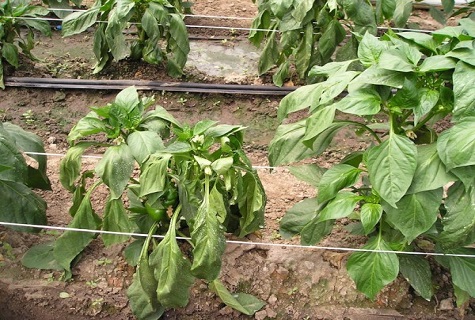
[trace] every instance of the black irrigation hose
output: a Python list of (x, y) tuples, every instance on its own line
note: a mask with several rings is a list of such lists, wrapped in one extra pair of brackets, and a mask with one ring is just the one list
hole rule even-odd
[(256, 85), (217, 84), (198, 83), (186, 82), (167, 82), (140, 80), (106, 80), (74, 79), (42, 78), (20, 77), (5, 77), (5, 87), (23, 87), (34, 88), (57, 89), (72, 89), (95, 90), (121, 90), (130, 86), (134, 86), (139, 90), (147, 90), (177, 92), (202, 93), (238, 94), (253, 95), (278, 95), (283, 96), (293, 91), (298, 87), (284, 87)]

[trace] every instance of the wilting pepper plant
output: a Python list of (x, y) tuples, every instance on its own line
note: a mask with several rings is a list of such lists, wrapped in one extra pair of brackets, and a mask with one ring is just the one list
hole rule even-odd
[[(127, 233), (133, 231), (148, 235), (145, 241), (139, 240), (125, 250), (130, 253), (140, 246), (139, 258), (132, 263), (138, 266), (133, 282), (128, 291), (132, 309), (139, 319), (158, 319), (166, 309), (186, 306), (189, 298), (189, 290), (196, 278), (206, 280), (223, 301), (242, 312), (252, 314), (264, 305), (261, 301), (248, 294), (231, 295), (218, 280), (226, 240), (225, 233), (232, 233), (241, 237), (260, 229), (264, 223), (265, 194), (260, 180), (243, 150), (243, 126), (217, 124), (210, 120), (203, 120), (191, 127), (182, 125), (161, 106), (152, 107), (153, 98), (139, 98), (135, 87), (129, 87), (118, 94), (114, 102), (102, 107), (95, 107), (73, 127), (68, 136), (71, 146), (60, 166), (60, 180), (64, 187), (73, 193), (73, 204), (69, 211), (72, 217), (71, 228), (102, 230)], [(34, 261), (34, 256), (48, 257), (46, 267), (64, 270), (66, 279), (71, 277), (71, 265), (97, 234), (66, 231), (53, 243), (26, 255), (28, 261)], [(105, 153), (93, 170), (81, 170), (81, 156), (91, 148), (105, 149)], [(107, 186), (108, 194), (101, 219), (95, 211), (90, 199), (101, 184)], [(112, 234), (101, 234), (106, 246), (126, 240), (128, 236)], [(180, 245), (177, 240), (177, 234), (188, 240)]]
[(376, 34), (377, 26), (382, 24), (385, 20), (390, 20), (398, 27), (404, 27), (412, 11), (412, 0), (376, 0), (374, 5), (368, 1), (362, 0), (333, 0), (329, 1), (311, 0), (258, 0), (258, 14), (253, 22), (249, 40), (257, 46), (263, 43), (263, 49), (259, 60), (258, 69), (259, 76), (277, 67), (273, 74), (273, 80), (276, 85), (280, 86), (296, 72), (299, 79), (312, 83), (316, 80), (308, 73), (314, 65), (323, 65), (335, 59), (339, 61), (355, 58), (358, 42), (353, 32), (362, 34), (366, 32)]
[[(32, 190), (36, 188), (46, 190), (51, 190), (50, 182), (46, 174), (47, 162), (46, 156), (42, 155), (34, 154), (28, 157), (28, 162), (23, 152), (27, 151), (37, 153), (44, 153), (44, 147), (40, 138), (34, 134), (26, 131), (17, 126), (10, 123), (0, 123), (0, 198), (1, 202), (9, 205), (3, 205), (0, 209), (0, 221), (21, 224), (45, 225), (47, 220), (46, 213), (47, 206), (45, 201)], [(38, 232), (40, 229), (30, 227), (12, 226), (12, 229), (25, 232)]]
[(44, 20), (38, 20), (37, 18), (47, 15), (50, 11), (42, 6), (30, 5), (30, 1), (6, 0), (0, 4), (0, 88), (4, 89), (4, 68), (7, 64), (17, 68), (19, 64), (19, 49), (32, 60), (36, 59), (31, 52), (35, 45), (34, 36), (34, 30), (38, 31), (45, 35), (51, 35), (51, 28), (48, 22)]
[[(64, 36), (69, 36), (83, 32), (98, 22), (94, 35), (93, 51), (97, 61), (94, 70), (94, 74), (99, 72), (114, 60), (118, 61), (127, 58), (134, 60), (142, 60), (151, 64), (166, 64), (168, 74), (175, 77), (181, 76), (190, 50), (187, 30), (182, 17), (182, 13), (190, 8), (189, 4), (180, 0), (170, 1), (161, 1), (157, 0), (147, 1), (115, 0), (97, 0), (92, 7), (85, 11), (75, 12), (67, 16), (63, 21), (62, 29)], [(124, 31), (133, 25), (136, 29), (136, 36), (126, 37)]]
[[(445, 28), (430, 34), (406, 32), (396, 34), (391, 31), (378, 38), (367, 33), (360, 38), (357, 59), (314, 67), (310, 72), (317, 76), (326, 76), (326, 81), (300, 88), (283, 99), (278, 110), (278, 117), (282, 122), (270, 146), (270, 164), (275, 165), (295, 162), (323, 154), (340, 130), (351, 127), (371, 141), (366, 150), (353, 152), (327, 170), (313, 165), (297, 166), (291, 170), (317, 188), (318, 195), (297, 204), (286, 213), (280, 225), (282, 235), (289, 237), (299, 234), (304, 245), (314, 245), (331, 232), (336, 220), (345, 218), (354, 221), (352, 231), (369, 237), (363, 248), (376, 251), (352, 253), (346, 265), (349, 274), (359, 290), (372, 299), (401, 273), (421, 296), (430, 301), (434, 291), (429, 261), (422, 255), (399, 254), (386, 251), (431, 252), (450, 255), (435, 257), (435, 261), (450, 272), (457, 303), (461, 305), (475, 295), (475, 260), (463, 255), (475, 255), (475, 249), (466, 246), (475, 243), (475, 92), (472, 85), (475, 80), (475, 22), (469, 19), (462, 19), (459, 26)], [(308, 109), (308, 116), (296, 122), (284, 121), (289, 114)], [(439, 126), (440, 119), (452, 119), (449, 126)]]

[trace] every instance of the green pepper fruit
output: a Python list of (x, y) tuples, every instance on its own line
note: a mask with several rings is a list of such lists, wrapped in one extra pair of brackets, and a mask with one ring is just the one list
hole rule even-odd
[(157, 209), (151, 206), (147, 203), (145, 205), (148, 215), (155, 221), (158, 222), (163, 220), (167, 214), (166, 209)]

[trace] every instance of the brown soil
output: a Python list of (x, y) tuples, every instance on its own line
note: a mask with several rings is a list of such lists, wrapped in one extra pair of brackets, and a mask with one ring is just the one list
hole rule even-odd
[[(441, 289), (434, 300), (428, 303), (416, 295), (402, 277), (389, 285), (373, 303), (357, 292), (344, 267), (346, 252), (288, 248), (286, 244), (298, 244), (298, 239), (284, 240), (278, 235), (279, 220), (292, 205), (315, 194), (312, 188), (294, 178), (285, 167), (273, 171), (259, 170), (268, 198), (266, 213), (266, 225), (260, 232), (248, 237), (248, 241), (281, 244), (277, 246), (228, 244), (224, 258), (221, 279), (230, 291), (248, 292), (255, 295), (266, 302), (266, 306), (253, 317), (244, 316), (226, 306), (209, 290), (205, 282), (198, 281), (193, 288), (191, 301), (186, 308), (166, 311), (164, 319), (430, 319), (475, 318), (473, 308), (459, 310), (455, 308), (447, 277), (440, 269), (436, 283)], [(42, 232), (38, 235), (15, 232), (0, 226), (0, 319), (133, 319), (125, 293), (134, 271), (123, 258), (124, 244), (105, 249), (99, 237), (91, 244), (73, 269), (73, 280), (69, 282), (58, 281), (61, 275), (57, 272), (33, 270), (22, 267), (20, 260), (25, 251), (33, 245), (55, 239), (57, 232)], [(8, 88), (0, 93), (0, 120), (16, 123), (42, 137), (48, 152), (63, 154), (67, 148), (66, 136), (74, 123), (88, 112), (88, 106), (103, 105), (112, 100), (117, 92), (100, 91), (94, 92)], [(268, 165), (266, 147), (277, 125), (276, 114), (279, 98), (221, 95), (155, 93), (157, 102), (183, 121), (188, 122), (208, 118), (227, 123), (248, 125), (246, 137), (248, 154), (255, 165)], [(68, 57), (63, 54), (48, 52), (48, 40), (41, 40), (38, 45), (44, 50), (45, 63), (26, 63), (14, 74), (18, 76), (73, 77), (90, 77), (91, 55), (82, 44), (90, 42), (90, 34), (63, 40), (56, 34), (51, 41), (63, 41), (79, 49)], [(48, 203), (48, 220), (50, 225), (65, 226), (71, 220), (67, 210), (71, 203), (71, 195), (62, 188), (58, 180), (59, 157), (48, 158), (48, 172), (54, 190), (40, 193)], [(201, 0), (195, 2), (193, 9), (195, 14), (227, 16), (254, 17), (257, 7), (248, 0), (213, 1)], [(103, 73), (100, 77), (113, 78), (168, 79), (161, 68), (148, 66), (120, 63)], [(343, 158), (348, 151), (362, 148), (368, 143), (358, 138), (351, 132), (344, 132), (322, 157), (316, 160), (320, 165), (327, 166)], [(349, 234), (341, 223), (320, 245), (325, 246), (357, 247), (362, 240)], [(228, 20), (191, 18), (189, 23), (227, 25)], [(427, 21), (427, 13), (421, 11), (414, 20)], [(204, 75), (192, 74), (183, 79), (201, 80)], [(233, 26), (249, 26), (249, 21), (233, 22)], [(209, 31), (198, 31), (198, 36), (210, 36)], [(99, 193), (96, 205), (100, 207), (102, 198)], [(224, 32), (218, 36), (230, 36)]]

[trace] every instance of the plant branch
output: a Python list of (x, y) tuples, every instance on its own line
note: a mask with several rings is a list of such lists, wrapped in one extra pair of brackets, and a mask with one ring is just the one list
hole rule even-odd
[(335, 122), (352, 124), (353, 125), (358, 126), (369, 132), (375, 139), (379, 144), (382, 142), (380, 138), (375, 131), (370, 128), (366, 125), (359, 122), (348, 120), (345, 120), (341, 121), (335, 121)]

